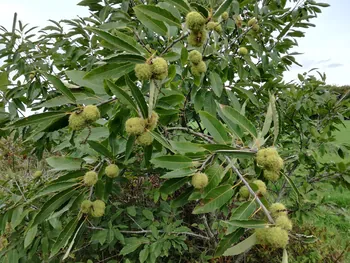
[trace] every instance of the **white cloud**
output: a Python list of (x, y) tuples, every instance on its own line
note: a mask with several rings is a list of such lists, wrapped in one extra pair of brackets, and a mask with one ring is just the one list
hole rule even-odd
[(32, 26), (45, 26), (48, 19), (56, 20), (76, 18), (78, 16), (86, 16), (90, 14), (87, 7), (77, 6), (78, 1), (66, 0), (1, 0), (0, 5), (0, 25), (2, 25), (9, 29), (12, 27), (13, 16), (16, 11), (18, 15), (18, 19), (24, 23), (28, 23)]
[(322, 8), (323, 13), (319, 14), (317, 18), (310, 21), (317, 26), (306, 30), (306, 37), (299, 40), (299, 47), (295, 48), (297, 52), (304, 53), (296, 57), (297, 61), (301, 63), (303, 67), (294, 66), (291, 71), (285, 73), (285, 79), (290, 80), (295, 79), (298, 73), (306, 72), (313, 68), (317, 68), (322, 73), (326, 73), (327, 79), (327, 83), (341, 85), (350, 85), (350, 80), (349, 76), (350, 68), (350, 34), (348, 34), (350, 24), (348, 18), (348, 11), (350, 8), (350, 1), (346, 0), (338, 0), (334, 1), (328, 0), (324, 0), (320, 2), (325, 2), (331, 4), (331, 6), (327, 8)]

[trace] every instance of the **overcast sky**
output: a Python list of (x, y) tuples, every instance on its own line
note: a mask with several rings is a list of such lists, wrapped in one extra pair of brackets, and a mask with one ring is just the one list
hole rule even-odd
[[(317, 27), (306, 30), (306, 37), (299, 40), (299, 47), (295, 50), (304, 54), (297, 57), (297, 59), (303, 66), (303, 68), (296, 66), (290, 71), (285, 74), (286, 80), (291, 80), (296, 78), (298, 73), (302, 73), (313, 68), (318, 68), (321, 73), (325, 72), (327, 76), (327, 83), (332, 84), (345, 85), (350, 83), (350, 19), (347, 17), (350, 9), (350, 0), (316, 0), (319, 2), (331, 3), (331, 7), (323, 9), (324, 12), (316, 19), (312, 21)], [(75, 18), (77, 15), (82, 16), (86, 16), (90, 14), (86, 7), (82, 7), (75, 5), (80, 1), (70, 0), (0, 0), (0, 24), (7, 28), (11, 28), (14, 11), (17, 12), (19, 19), (34, 26), (43, 26), (47, 25), (47, 20), (51, 19), (55, 20)]]

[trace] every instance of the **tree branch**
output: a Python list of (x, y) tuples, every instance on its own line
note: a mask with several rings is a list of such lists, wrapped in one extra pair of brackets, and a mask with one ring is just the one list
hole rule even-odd
[(171, 128), (166, 128), (167, 131), (174, 130), (182, 130), (187, 131), (187, 132), (199, 137), (200, 137), (205, 140), (211, 143), (214, 143), (214, 141), (213, 141), (211, 136), (200, 133), (194, 131), (189, 128), (183, 127), (169, 127)]
[(116, 98), (111, 98), (111, 99), (101, 102), (95, 105), (98, 107), (101, 106), (105, 104), (107, 104), (116, 100), (118, 99)]
[[(159, 230), (160, 233), (168, 233), (173, 234), (186, 235), (195, 237), (199, 238), (210, 241), (210, 238), (202, 235), (189, 232), (166, 232), (162, 230)], [(120, 233), (131, 234), (139, 234), (152, 233), (152, 231), (150, 230), (141, 230), (137, 231), (129, 230), (120, 230)], [(105, 228), (95, 227), (88, 227), (89, 229), (98, 230), (105, 230)]]
[(275, 223), (268, 210), (264, 205), (256, 194), (245, 179), (243, 175), (241, 174), (237, 168), (233, 163), (231, 159), (227, 156), (225, 156), (226, 159), (233, 170), (239, 177), (248, 189), (251, 195), (255, 198), (257, 202), (260, 206), (270, 222), (273, 224)]
[(161, 56), (163, 55), (178, 42), (182, 40), (189, 35), (187, 34), (189, 33), (185, 33), (185, 34), (175, 40), (164, 49), (160, 55)]

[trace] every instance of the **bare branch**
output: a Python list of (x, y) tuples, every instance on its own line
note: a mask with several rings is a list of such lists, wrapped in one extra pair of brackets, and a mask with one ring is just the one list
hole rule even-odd
[(187, 131), (187, 132), (199, 137), (200, 137), (205, 140), (211, 143), (214, 143), (214, 141), (213, 141), (211, 136), (196, 132), (188, 128), (184, 127), (169, 127), (171, 128), (166, 128), (167, 131), (174, 130), (182, 130)]
[(250, 186), (249, 184), (244, 177), (233, 163), (231, 159), (227, 156), (225, 156), (226, 159), (233, 170), (239, 177), (248, 189), (251, 195), (255, 198), (257, 202), (260, 206), (270, 222), (273, 224), (275, 223), (268, 210), (264, 205), (256, 194)]
[[(202, 235), (189, 232), (167, 232), (160, 230), (158, 231), (161, 233), (166, 233), (182, 235), (186, 235), (195, 237), (200, 238), (206, 240), (210, 240), (210, 238)], [(139, 234), (152, 233), (152, 231), (150, 230), (141, 230), (137, 231), (129, 230), (120, 230), (120, 233), (129, 234)], [(89, 229), (98, 230), (105, 230), (104, 228), (96, 227), (88, 227)]]
[(179, 38), (175, 40), (164, 49), (160, 55), (161, 56), (163, 55), (178, 42), (182, 40), (189, 35), (187, 34), (189, 33), (186, 33), (180, 37)]

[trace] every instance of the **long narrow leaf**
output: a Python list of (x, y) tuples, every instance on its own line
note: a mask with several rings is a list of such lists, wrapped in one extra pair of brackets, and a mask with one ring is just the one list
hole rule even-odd
[(130, 106), (137, 114), (138, 110), (137, 107), (135, 103), (129, 95), (123, 90), (110, 81), (106, 81), (107, 85), (115, 96), (123, 103)]
[(64, 259), (68, 258), (69, 255), (71, 250), (72, 250), (75, 240), (82, 226), (84, 225), (85, 221), (83, 220), (77, 230), (76, 230), (74, 235), (66, 252), (62, 260), (66, 260)]
[(233, 194), (232, 186), (230, 185), (222, 185), (210, 191), (206, 197), (207, 202), (203, 205), (199, 205), (195, 207), (192, 213), (195, 214), (199, 214), (213, 212), (218, 209), (220, 208), (232, 198)]
[(279, 120), (278, 111), (277, 111), (275, 98), (272, 94), (270, 97), (271, 108), (272, 110), (272, 116), (274, 124), (274, 144), (276, 143), (279, 133)]
[(224, 254), (222, 255), (227, 256), (231, 256), (238, 255), (246, 251), (256, 244), (257, 240), (256, 239), (256, 233), (252, 234), (252, 235), (236, 245), (226, 250)]
[(244, 229), (243, 228), (239, 228), (234, 232), (227, 236), (226, 236), (220, 240), (220, 244), (219, 242), (217, 249), (216, 247), (215, 256), (217, 257), (222, 255), (226, 250), (232, 246), (232, 244), (236, 243), (244, 233)]
[(213, 16), (215, 18), (217, 18), (223, 13), (227, 10), (233, 1), (234, 0), (227, 0), (223, 2), (216, 11)]
[(143, 117), (146, 118), (148, 118), (148, 109), (147, 104), (143, 95), (139, 87), (136, 86), (134, 82), (133, 83), (127, 75), (125, 78), (127, 84), (130, 89), (133, 96), (137, 103), (138, 107), (139, 107)]
[(292, 188), (295, 193), (297, 198), (297, 202), (299, 203), (299, 197), (301, 197), (302, 196), (298, 189), (295, 185), (291, 178), (286, 174), (282, 172), (283, 175)]
[(191, 11), (191, 8), (189, 4), (186, 0), (168, 0), (164, 1), (167, 2), (171, 4), (177, 8), (177, 9), (183, 13), (187, 14), (188, 13)]
[(75, 192), (76, 192), (74, 188), (70, 188), (66, 190), (57, 194), (47, 201), (40, 210), (38, 214), (35, 217), (32, 224), (32, 227), (43, 222), (44, 221), (50, 216), (50, 214), (60, 207), (60, 206), (71, 198)]
[(156, 20), (165, 22), (166, 23), (170, 25), (180, 27), (181, 25), (180, 21), (168, 11), (165, 9), (161, 8), (157, 6), (149, 5), (139, 5), (135, 7), (134, 6), (134, 10), (138, 12), (141, 12), (150, 17)]
[(76, 99), (71, 91), (63, 84), (61, 80), (54, 76), (48, 74), (44, 74), (47, 79), (53, 84), (55, 88), (68, 98), (72, 103), (76, 103)]
[(167, 28), (165, 24), (162, 21), (156, 20), (137, 9), (134, 9), (136, 17), (137, 17), (145, 27), (153, 31), (158, 34), (162, 35), (166, 35), (167, 33)]
[(261, 138), (265, 138), (264, 137), (268, 132), (271, 126), (272, 120), (272, 108), (271, 101), (268, 106), (268, 109), (266, 114), (265, 117), (264, 125), (261, 133)]
[(113, 158), (113, 154), (103, 145), (101, 143), (94, 141), (90, 141), (89, 139), (88, 143), (92, 149), (106, 157)]
[(199, 114), (204, 126), (218, 143), (222, 143), (225, 144), (228, 139), (228, 136), (225, 128), (219, 120), (215, 117), (208, 113), (204, 111), (200, 111)]
[(57, 239), (51, 250), (51, 254), (50, 257), (52, 257), (58, 253), (60, 249), (65, 247), (73, 234), (79, 221), (80, 217), (76, 217), (78, 218), (73, 218), (65, 227), (60, 234)]
[(11, 124), (11, 126), (16, 127), (28, 126), (34, 124), (40, 124), (44, 122), (51, 121), (49, 120), (57, 119), (66, 115), (66, 113), (62, 112), (45, 112), (43, 113), (37, 114), (17, 120), (17, 121)]
[(223, 105), (221, 105), (221, 108), (224, 115), (231, 120), (235, 122), (243, 129), (247, 131), (256, 139), (257, 137), (257, 131), (254, 125), (244, 116), (239, 112), (231, 107)]
[(128, 42), (126, 38), (121, 38), (117, 36), (111, 34), (103, 30), (96, 28), (91, 27), (87, 27), (88, 30), (94, 33), (118, 49), (122, 51), (126, 51), (132, 53), (140, 54), (140, 53), (139, 49), (135, 47), (135, 45), (136, 41), (130, 41)]
[(92, 70), (84, 76), (84, 79), (98, 80), (113, 79), (117, 79), (129, 73), (134, 70), (134, 64), (132, 64), (128, 62), (123, 62), (125, 63), (108, 63)]

